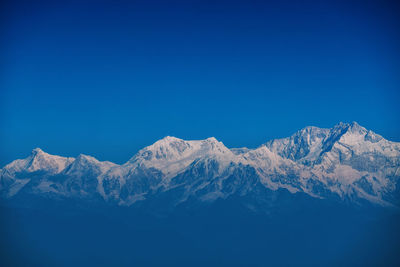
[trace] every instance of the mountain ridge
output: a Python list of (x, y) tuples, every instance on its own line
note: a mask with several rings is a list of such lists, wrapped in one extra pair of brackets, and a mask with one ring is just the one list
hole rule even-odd
[(301, 192), (315, 198), (327, 199), (332, 197), (353, 203), (369, 202), (381, 206), (399, 206), (400, 154), (400, 143), (392, 142), (354, 122), (351, 123), (340, 123), (329, 129), (320, 128), (313, 126), (305, 127), (289, 137), (269, 141), (254, 149), (242, 148), (227, 148), (223, 143), (212, 137), (202, 140), (186, 140), (168, 136), (140, 150), (125, 163), (120, 165), (107, 161), (99, 161), (93, 157), (81, 154), (74, 158), (51, 155), (38, 148), (34, 149), (29, 157), (14, 161), (0, 169), (0, 195), (4, 198), (12, 198), (16, 195), (24, 194), (30, 196), (59, 196), (65, 198), (101, 199), (118, 205), (129, 206), (139, 202), (171, 195), (172, 203), (182, 203), (190, 199), (212, 202), (218, 199), (226, 199), (236, 196), (253, 195), (257, 187), (264, 188), (269, 195), (281, 188), (293, 194)]

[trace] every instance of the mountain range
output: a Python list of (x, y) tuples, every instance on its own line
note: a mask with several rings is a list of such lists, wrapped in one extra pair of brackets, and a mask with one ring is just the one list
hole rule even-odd
[(354, 123), (340, 123), (329, 129), (314, 127), (307, 127), (286, 138), (271, 140), (254, 149), (244, 148), (227, 148), (223, 143), (212, 137), (204, 140), (188, 141), (168, 136), (141, 150), (124, 164), (120, 165), (106, 161), (99, 161), (93, 157), (81, 154), (75, 158), (51, 155), (36, 147), (26, 159), (18, 159), (0, 169), (0, 197), (11, 202), (15, 199), (38, 198), (49, 200), (74, 200), (122, 206), (141, 206), (153, 203), (160, 203), (169, 208), (196, 203), (207, 204), (236, 198), (244, 202), (248, 208), (265, 210), (272, 205), (281, 201), (283, 196), (302, 196), (316, 200), (331, 200), (337, 202), (361, 205), (365, 203), (385, 207), (397, 207), (400, 203), (400, 143), (388, 141), (381, 136)]

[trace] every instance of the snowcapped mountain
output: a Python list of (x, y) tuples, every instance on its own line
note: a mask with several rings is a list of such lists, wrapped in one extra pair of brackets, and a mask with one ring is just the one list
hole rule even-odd
[(217, 141), (214, 137), (209, 138), (205, 140), (195, 141), (187, 141), (173, 137), (168, 136), (143, 149), (124, 165), (134, 168), (139, 166), (147, 168), (154, 168), (159, 170), (168, 178), (174, 177), (181, 171), (189, 166), (193, 162), (202, 158), (218, 158), (221, 162), (230, 159), (234, 156), (230, 150), (224, 146), (222, 142)]
[(48, 154), (43, 151), (39, 148), (35, 148), (37, 149), (32, 150), (31, 154), (28, 158), (20, 160), (16, 160), (11, 163), (7, 165), (3, 168), (4, 171), (8, 171), (8, 173), (13, 174), (18, 173), (23, 171), (31, 173), (38, 171), (42, 171), (54, 174), (61, 172), (64, 169), (75, 159), (71, 158), (67, 158)]
[(287, 138), (272, 140), (257, 148), (228, 149), (225, 145), (214, 138), (194, 141), (188, 141), (168, 136), (141, 150), (123, 165), (99, 161), (91, 156), (79, 155), (76, 159), (50, 155), (39, 149), (34, 149), (28, 158), (14, 161), (0, 170), (0, 193), (3, 198), (12, 199), (17, 196), (30, 196), (60, 199), (81, 199), (103, 201), (113, 204), (127, 206), (160, 201), (173, 207), (183, 203), (194, 201), (211, 203), (218, 199), (222, 200), (238, 197), (255, 199), (258, 203), (271, 204), (271, 201), (279, 201), (279, 192), (304, 195), (318, 199), (330, 199), (352, 203), (371, 203), (383, 206), (398, 206), (400, 198), (400, 143), (391, 142), (353, 122), (354, 123), (340, 123), (329, 129), (306, 127)]

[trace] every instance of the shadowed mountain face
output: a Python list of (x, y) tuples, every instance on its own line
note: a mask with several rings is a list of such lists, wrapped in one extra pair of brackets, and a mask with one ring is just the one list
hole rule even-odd
[(255, 149), (229, 149), (214, 138), (196, 141), (187, 141), (173, 137), (167, 137), (141, 150), (125, 164), (119, 165), (108, 162), (101, 162), (90, 156), (80, 155), (76, 158), (67, 158), (48, 154), (39, 149), (35, 149), (28, 158), (14, 161), (0, 170), (0, 192), (2, 197), (10, 202), (39, 198), (103, 203), (120, 206), (145, 206), (162, 201), (162, 206), (170, 210), (180, 205), (186, 206), (190, 203), (212, 203), (218, 200), (242, 199), (250, 209), (267, 212), (270, 206), (281, 201), (279, 192), (283, 191), (312, 198), (359, 204), (367, 203), (382, 206), (394, 207), (399, 205), (400, 151), (400, 143), (391, 142), (353, 122), (339, 124), (330, 129), (322, 129), (315, 127), (306, 127), (288, 138), (272, 140)]

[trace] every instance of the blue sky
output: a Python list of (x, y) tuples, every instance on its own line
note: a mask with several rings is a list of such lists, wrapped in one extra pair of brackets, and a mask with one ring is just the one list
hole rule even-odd
[(230, 147), (255, 147), (273, 138), (285, 137), (308, 125), (331, 127), (340, 121), (355, 121), (391, 140), (400, 141), (400, 80), (400, 60), (399, 7), (392, 1), (273, 1), (278, 3), (263, 1), (114, 1), (25, 1), (9, 1), (2, 5), (1, 33), (0, 120), (0, 162), (2, 166), (14, 159), (27, 156), (32, 148), (39, 147), (50, 153), (72, 156), (82, 153), (119, 163), (125, 162), (141, 148), (167, 135), (188, 139), (201, 139), (214, 136)]

